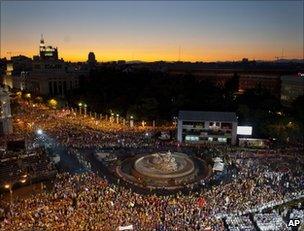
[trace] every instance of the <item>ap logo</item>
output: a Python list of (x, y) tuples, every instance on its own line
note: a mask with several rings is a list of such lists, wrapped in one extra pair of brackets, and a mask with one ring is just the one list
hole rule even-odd
[(300, 219), (290, 219), (288, 223), (288, 227), (296, 227), (300, 225), (301, 221)]

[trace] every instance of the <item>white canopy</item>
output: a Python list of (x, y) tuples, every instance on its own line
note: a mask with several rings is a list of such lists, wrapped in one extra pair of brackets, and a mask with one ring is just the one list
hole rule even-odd
[(213, 171), (223, 171), (224, 167), (224, 163), (220, 162), (215, 162), (213, 167)]
[(219, 162), (223, 162), (223, 160), (219, 157), (217, 157), (213, 159), (215, 163)]

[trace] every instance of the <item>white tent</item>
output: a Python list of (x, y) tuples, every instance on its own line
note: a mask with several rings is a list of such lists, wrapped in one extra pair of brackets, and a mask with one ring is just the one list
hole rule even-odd
[(213, 167), (213, 171), (223, 171), (224, 167), (224, 163), (220, 162), (215, 162)]
[(223, 162), (223, 160), (219, 157), (217, 157), (212, 160), (216, 163), (219, 162)]

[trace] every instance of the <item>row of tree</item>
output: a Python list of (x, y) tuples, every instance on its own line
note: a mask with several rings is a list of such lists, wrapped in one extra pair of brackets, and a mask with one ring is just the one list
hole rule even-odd
[(140, 69), (136, 71), (126, 72), (111, 68), (103, 68), (91, 72), (89, 79), (82, 78), (80, 84), (80, 89), (74, 91), (68, 98), (70, 102), (75, 104), (80, 101), (85, 101), (91, 110), (101, 113), (107, 113), (114, 112), (126, 117), (133, 115), (136, 119), (145, 120), (171, 121), (173, 117), (177, 115), (179, 110), (225, 111), (233, 111), (237, 112), (239, 123), (246, 125), (252, 125), (254, 128), (254, 136), (263, 137), (274, 137), (285, 140), (292, 139), (302, 139), (304, 115), (301, 105), (303, 105), (303, 97), (301, 97), (293, 104), (291, 108), (285, 108), (281, 105), (280, 100), (259, 86), (240, 95), (236, 94), (238, 87), (238, 75), (236, 74), (227, 82), (221, 87), (216, 86), (208, 81), (200, 81), (193, 76), (189, 75), (181, 76), (171, 76), (165, 73), (152, 71), (145, 69)]

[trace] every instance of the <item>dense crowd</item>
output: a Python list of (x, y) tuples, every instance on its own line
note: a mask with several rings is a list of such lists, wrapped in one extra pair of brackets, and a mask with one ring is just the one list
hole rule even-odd
[(34, 108), (30, 105), (23, 105), (22, 110), (16, 118), (16, 134), (34, 140), (36, 128), (42, 128), (53, 141), (55, 145), (63, 146), (83, 164), (89, 164), (81, 154), (81, 150), (105, 148), (134, 148), (143, 152), (163, 148), (180, 148), (193, 151), (197, 155), (202, 157), (206, 151), (223, 159), (227, 168), (232, 165), (237, 171), (232, 173), (230, 178), (210, 187), (202, 187), (198, 190), (164, 196), (152, 194), (138, 194), (134, 190), (110, 183), (101, 175), (91, 172), (76, 174), (62, 173), (57, 175), (53, 189), (28, 198), (24, 200), (16, 200), (12, 203), (1, 201), (0, 207), (4, 210), (2, 220), (0, 224), (1, 230), (117, 230), (124, 227), (132, 226), (134, 230), (225, 230), (224, 222), (222, 218), (230, 214), (244, 215), (254, 208), (285, 203), (287, 199), (295, 195), (299, 196), (304, 195), (303, 156), (303, 147), (291, 149), (286, 154), (286, 149), (276, 150), (266, 150), (265, 156), (259, 155), (258, 151), (251, 151), (225, 146), (214, 147), (210, 145), (195, 147), (185, 146), (181, 147), (172, 142), (164, 142), (147, 138), (152, 133), (156, 133), (154, 128), (134, 128), (89, 117), (80, 116), (64, 111), (54, 111), (38, 106)]
[(121, 226), (133, 225), (134, 230), (207, 230), (208, 228), (214, 230), (223, 230), (223, 222), (212, 217), (211, 218), (208, 207), (199, 207), (197, 203), (198, 195), (179, 195), (173, 196), (140, 195), (122, 187), (110, 185), (103, 179), (94, 174), (89, 173), (72, 175), (66, 174), (58, 175), (53, 189), (51, 193), (42, 193), (24, 200), (16, 201), (9, 207), (9, 204), (2, 206), (9, 209), (4, 220), (1, 224), (1, 230), (25, 230), (33, 228), (39, 230), (116, 230)]

